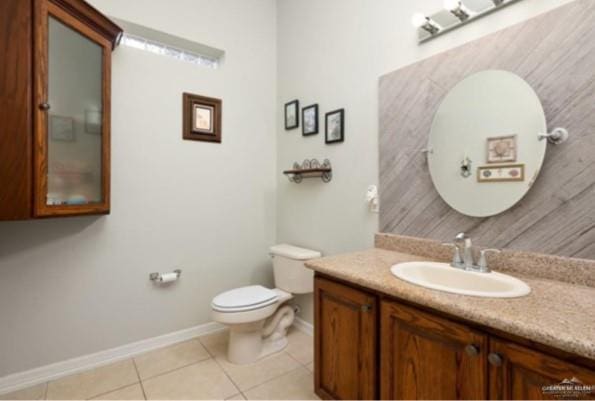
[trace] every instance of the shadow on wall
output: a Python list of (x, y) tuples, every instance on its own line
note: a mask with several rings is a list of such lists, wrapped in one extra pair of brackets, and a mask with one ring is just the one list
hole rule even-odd
[(10, 222), (0, 222), (0, 263), (2, 258), (34, 249), (41, 246), (61, 241), (69, 237), (75, 236), (93, 225), (101, 225), (105, 224), (105, 216), (93, 216), (89, 217), (82, 217), (60, 218), (57, 225), (57, 219), (37, 220), (20, 221)]

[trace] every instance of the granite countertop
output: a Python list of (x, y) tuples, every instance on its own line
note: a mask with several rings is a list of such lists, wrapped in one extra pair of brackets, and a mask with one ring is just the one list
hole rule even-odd
[(459, 295), (429, 289), (408, 283), (393, 276), (390, 271), (390, 266), (401, 262), (431, 260), (428, 258), (386, 249), (375, 248), (370, 250), (307, 261), (306, 266), (318, 272), (407, 301), (447, 313), (484, 326), (502, 331), (555, 348), (595, 360), (595, 288), (542, 278), (531, 278), (517, 274), (506, 273), (519, 277), (531, 287), (531, 293), (526, 297), (509, 299), (492, 299)]

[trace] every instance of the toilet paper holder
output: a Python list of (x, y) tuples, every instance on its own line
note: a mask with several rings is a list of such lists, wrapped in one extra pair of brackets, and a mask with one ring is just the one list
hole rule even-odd
[(156, 282), (168, 282), (173, 280), (164, 279), (164, 276), (174, 273), (176, 274), (175, 280), (176, 280), (180, 277), (182, 272), (181, 269), (177, 269), (170, 273), (151, 273), (149, 277), (151, 281)]

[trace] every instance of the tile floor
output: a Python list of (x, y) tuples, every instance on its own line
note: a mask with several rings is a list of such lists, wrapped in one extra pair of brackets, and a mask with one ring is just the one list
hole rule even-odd
[(93, 399), (104, 400), (201, 399), (252, 400), (275, 399), (279, 400), (290, 399), (318, 399), (313, 390), (313, 338), (295, 329), (291, 329), (288, 335), (289, 344), (285, 350), (249, 365), (231, 365), (226, 359), (227, 332), (219, 332), (151, 352), (113, 364), (63, 378), (0, 397), (0, 399), (28, 400)]

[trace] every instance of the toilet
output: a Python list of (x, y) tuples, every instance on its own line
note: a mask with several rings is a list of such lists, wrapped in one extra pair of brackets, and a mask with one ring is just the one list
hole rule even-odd
[(227, 355), (229, 362), (237, 364), (248, 364), (273, 353), (278, 352), (285, 348), (287, 344), (287, 330), (293, 323), (295, 316), (295, 309), (286, 303), (293, 298), (293, 294), (305, 294), (313, 292), (313, 271), (308, 269), (304, 265), (305, 261), (320, 257), (320, 252), (285, 244), (280, 244), (270, 248), (270, 254), (273, 260), (273, 270), (276, 289), (270, 289), (259, 285), (255, 285), (238, 288), (222, 293), (213, 298), (211, 305), (213, 321), (229, 326), (229, 341)]

